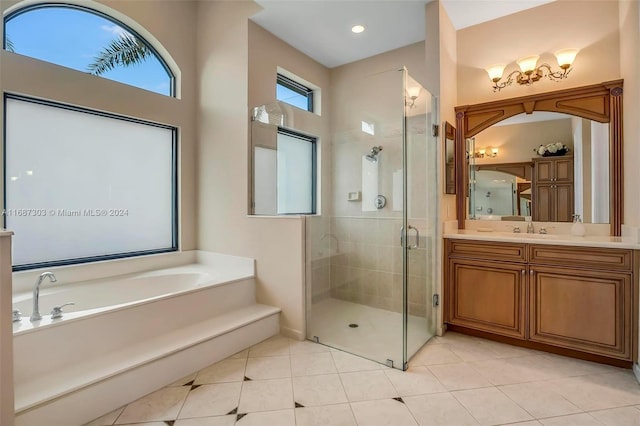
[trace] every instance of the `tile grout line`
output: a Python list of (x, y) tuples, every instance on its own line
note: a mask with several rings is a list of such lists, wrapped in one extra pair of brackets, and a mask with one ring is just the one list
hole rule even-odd
[[(507, 394), (497, 385), (493, 386), (509, 400), (513, 402), (515, 405), (519, 407), (527, 413), (531, 418), (536, 420), (536, 422), (539, 418), (535, 416), (524, 407), (522, 406), (516, 401)], [(563, 399), (567, 400), (561, 395), (557, 395), (559, 396)], [(566, 401), (568, 402), (572, 405), (570, 401)], [(507, 385), (502, 385), (505, 386)]]
[[(339, 379), (347, 400), (347, 403), (349, 407), (352, 417), (356, 425), (358, 425), (358, 421), (354, 411), (353, 408), (351, 401), (349, 400), (349, 396), (347, 395), (346, 388), (342, 379), (341, 373), (338, 371), (338, 377)], [(336, 370), (338, 370), (336, 362), (332, 352), (331, 351), (331, 356), (333, 360), (336, 365)]]

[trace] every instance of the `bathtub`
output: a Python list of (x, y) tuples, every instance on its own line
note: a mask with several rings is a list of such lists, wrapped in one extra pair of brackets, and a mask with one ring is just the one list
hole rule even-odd
[[(24, 318), (14, 324), (14, 369), (16, 425), (79, 425), (208, 365), (278, 333), (278, 309), (255, 303), (254, 260), (197, 251), (191, 264), (65, 284), (66, 269), (56, 273), (58, 283), (42, 282), (40, 293), (40, 312), (44, 319), (33, 323), (29, 320), (32, 308), (31, 290), (26, 292), (23, 284), (13, 298), (13, 308), (21, 311)], [(75, 303), (64, 308), (62, 318), (51, 319), (52, 307), (69, 302)]]
[[(29, 319), (33, 304), (31, 291), (16, 294), (13, 298), (13, 310), (18, 309), (23, 315), (22, 321), (13, 323), (14, 336), (44, 327), (59, 325), (66, 322), (114, 310), (123, 309), (165, 298), (205, 289), (206, 287), (235, 280), (231, 274), (223, 274), (209, 266), (196, 264), (101, 279), (72, 284), (52, 283), (45, 279), (40, 287), (39, 310), (44, 319), (33, 324)], [(53, 307), (71, 302), (75, 304), (64, 307), (62, 318), (52, 320), (50, 313)], [(234, 278), (242, 279), (242, 275)]]

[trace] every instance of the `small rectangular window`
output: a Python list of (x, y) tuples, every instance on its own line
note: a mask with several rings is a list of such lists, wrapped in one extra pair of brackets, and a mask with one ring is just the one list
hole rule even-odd
[(254, 147), (254, 185), (253, 210), (254, 214), (262, 215), (314, 214), (316, 213), (317, 139), (303, 134), (278, 127), (276, 147), (258, 146)]
[(316, 174), (316, 139), (305, 135), (280, 128), (278, 131), (277, 144), (277, 214), (315, 214)]
[(313, 89), (312, 89), (289, 78), (281, 74), (277, 74), (276, 99), (279, 101), (284, 102), (307, 111), (313, 112)]

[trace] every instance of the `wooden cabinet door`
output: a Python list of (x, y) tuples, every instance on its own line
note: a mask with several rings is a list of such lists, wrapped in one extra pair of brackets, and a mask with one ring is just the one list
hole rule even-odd
[(553, 267), (531, 266), (529, 284), (529, 340), (626, 360), (632, 360), (633, 354), (632, 317), (632, 287), (631, 274), (618, 272), (592, 271)]
[(535, 189), (533, 204), (532, 220), (535, 221), (547, 222), (554, 221), (555, 201), (555, 193), (553, 185), (547, 184), (542, 185), (537, 185), (533, 188)]
[(538, 183), (551, 183), (555, 176), (554, 165), (554, 161), (551, 159), (534, 159), (534, 167), (535, 181)]
[(563, 184), (553, 185), (555, 194), (555, 207), (554, 211), (555, 215), (552, 219), (552, 221), (563, 222), (572, 222), (574, 210), (574, 188), (572, 183), (570, 184)]
[(452, 324), (520, 339), (525, 339), (526, 280), (525, 265), (507, 264), (497, 262), (460, 259), (450, 259), (447, 284), (448, 308), (447, 321)]
[(574, 179), (574, 168), (573, 157), (556, 157), (554, 161), (555, 165), (554, 167), (555, 171), (554, 178), (554, 182), (559, 184), (562, 183), (573, 183)]

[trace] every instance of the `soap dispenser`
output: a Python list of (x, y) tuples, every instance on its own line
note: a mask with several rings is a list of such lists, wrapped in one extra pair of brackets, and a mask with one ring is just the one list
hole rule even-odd
[(584, 236), (586, 233), (586, 229), (579, 214), (575, 214), (574, 216), (573, 214), (573, 224), (571, 228), (571, 231), (572, 235), (579, 236)]

